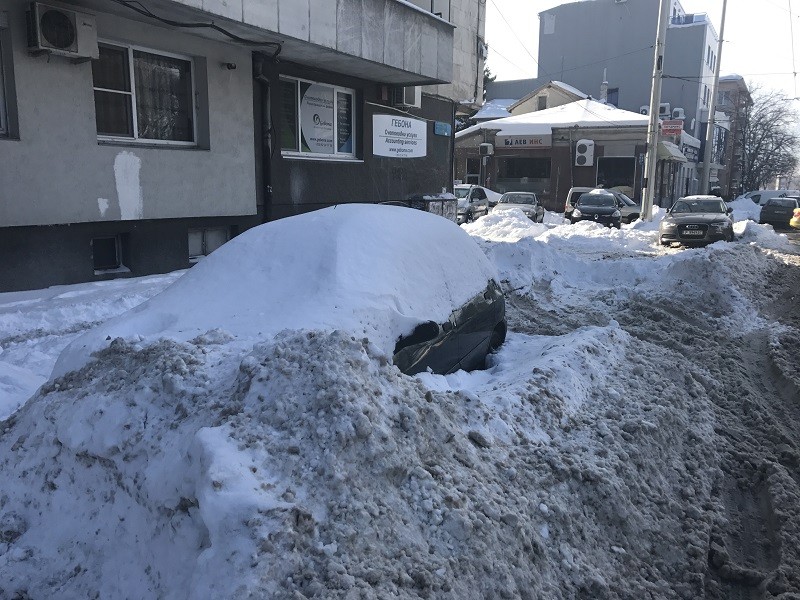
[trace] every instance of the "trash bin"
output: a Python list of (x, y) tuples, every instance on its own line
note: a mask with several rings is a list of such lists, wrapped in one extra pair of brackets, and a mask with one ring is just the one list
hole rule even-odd
[(439, 215), (444, 217), (454, 222), (457, 222), (457, 199), (452, 193), (446, 193), (423, 194), (415, 194), (405, 198), (410, 207)]

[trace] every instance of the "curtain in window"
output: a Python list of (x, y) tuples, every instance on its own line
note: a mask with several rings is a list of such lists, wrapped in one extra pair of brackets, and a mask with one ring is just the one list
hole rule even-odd
[(134, 50), (133, 57), (138, 133), (139, 138), (176, 141), (193, 141), (194, 137), (193, 126), (191, 65), (188, 61)]

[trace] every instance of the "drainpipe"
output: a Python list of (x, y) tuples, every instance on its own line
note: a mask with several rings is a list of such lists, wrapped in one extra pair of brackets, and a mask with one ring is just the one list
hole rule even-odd
[(608, 87), (607, 74), (607, 69), (604, 68), (603, 80), (600, 87), (600, 103), (607, 104)]

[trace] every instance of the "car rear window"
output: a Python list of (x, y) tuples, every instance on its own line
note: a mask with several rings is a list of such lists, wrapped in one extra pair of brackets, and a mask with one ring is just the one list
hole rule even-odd
[(769, 206), (785, 208), (793, 208), (797, 207), (797, 202), (795, 199), (787, 198), (775, 198), (768, 200), (765, 206)]

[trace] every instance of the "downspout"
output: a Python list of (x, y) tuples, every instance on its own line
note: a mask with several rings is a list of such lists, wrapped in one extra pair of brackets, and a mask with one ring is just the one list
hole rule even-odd
[(261, 177), (260, 185), (262, 205), (262, 223), (269, 222), (272, 205), (272, 173), (271, 169), (274, 152), (273, 140), (278, 136), (272, 135), (275, 133), (271, 118), (271, 110), (270, 81), (267, 71), (266, 61), (275, 59), (255, 52), (253, 62), (253, 79), (259, 90), (260, 120), (260, 131), (257, 139), (260, 143)]

